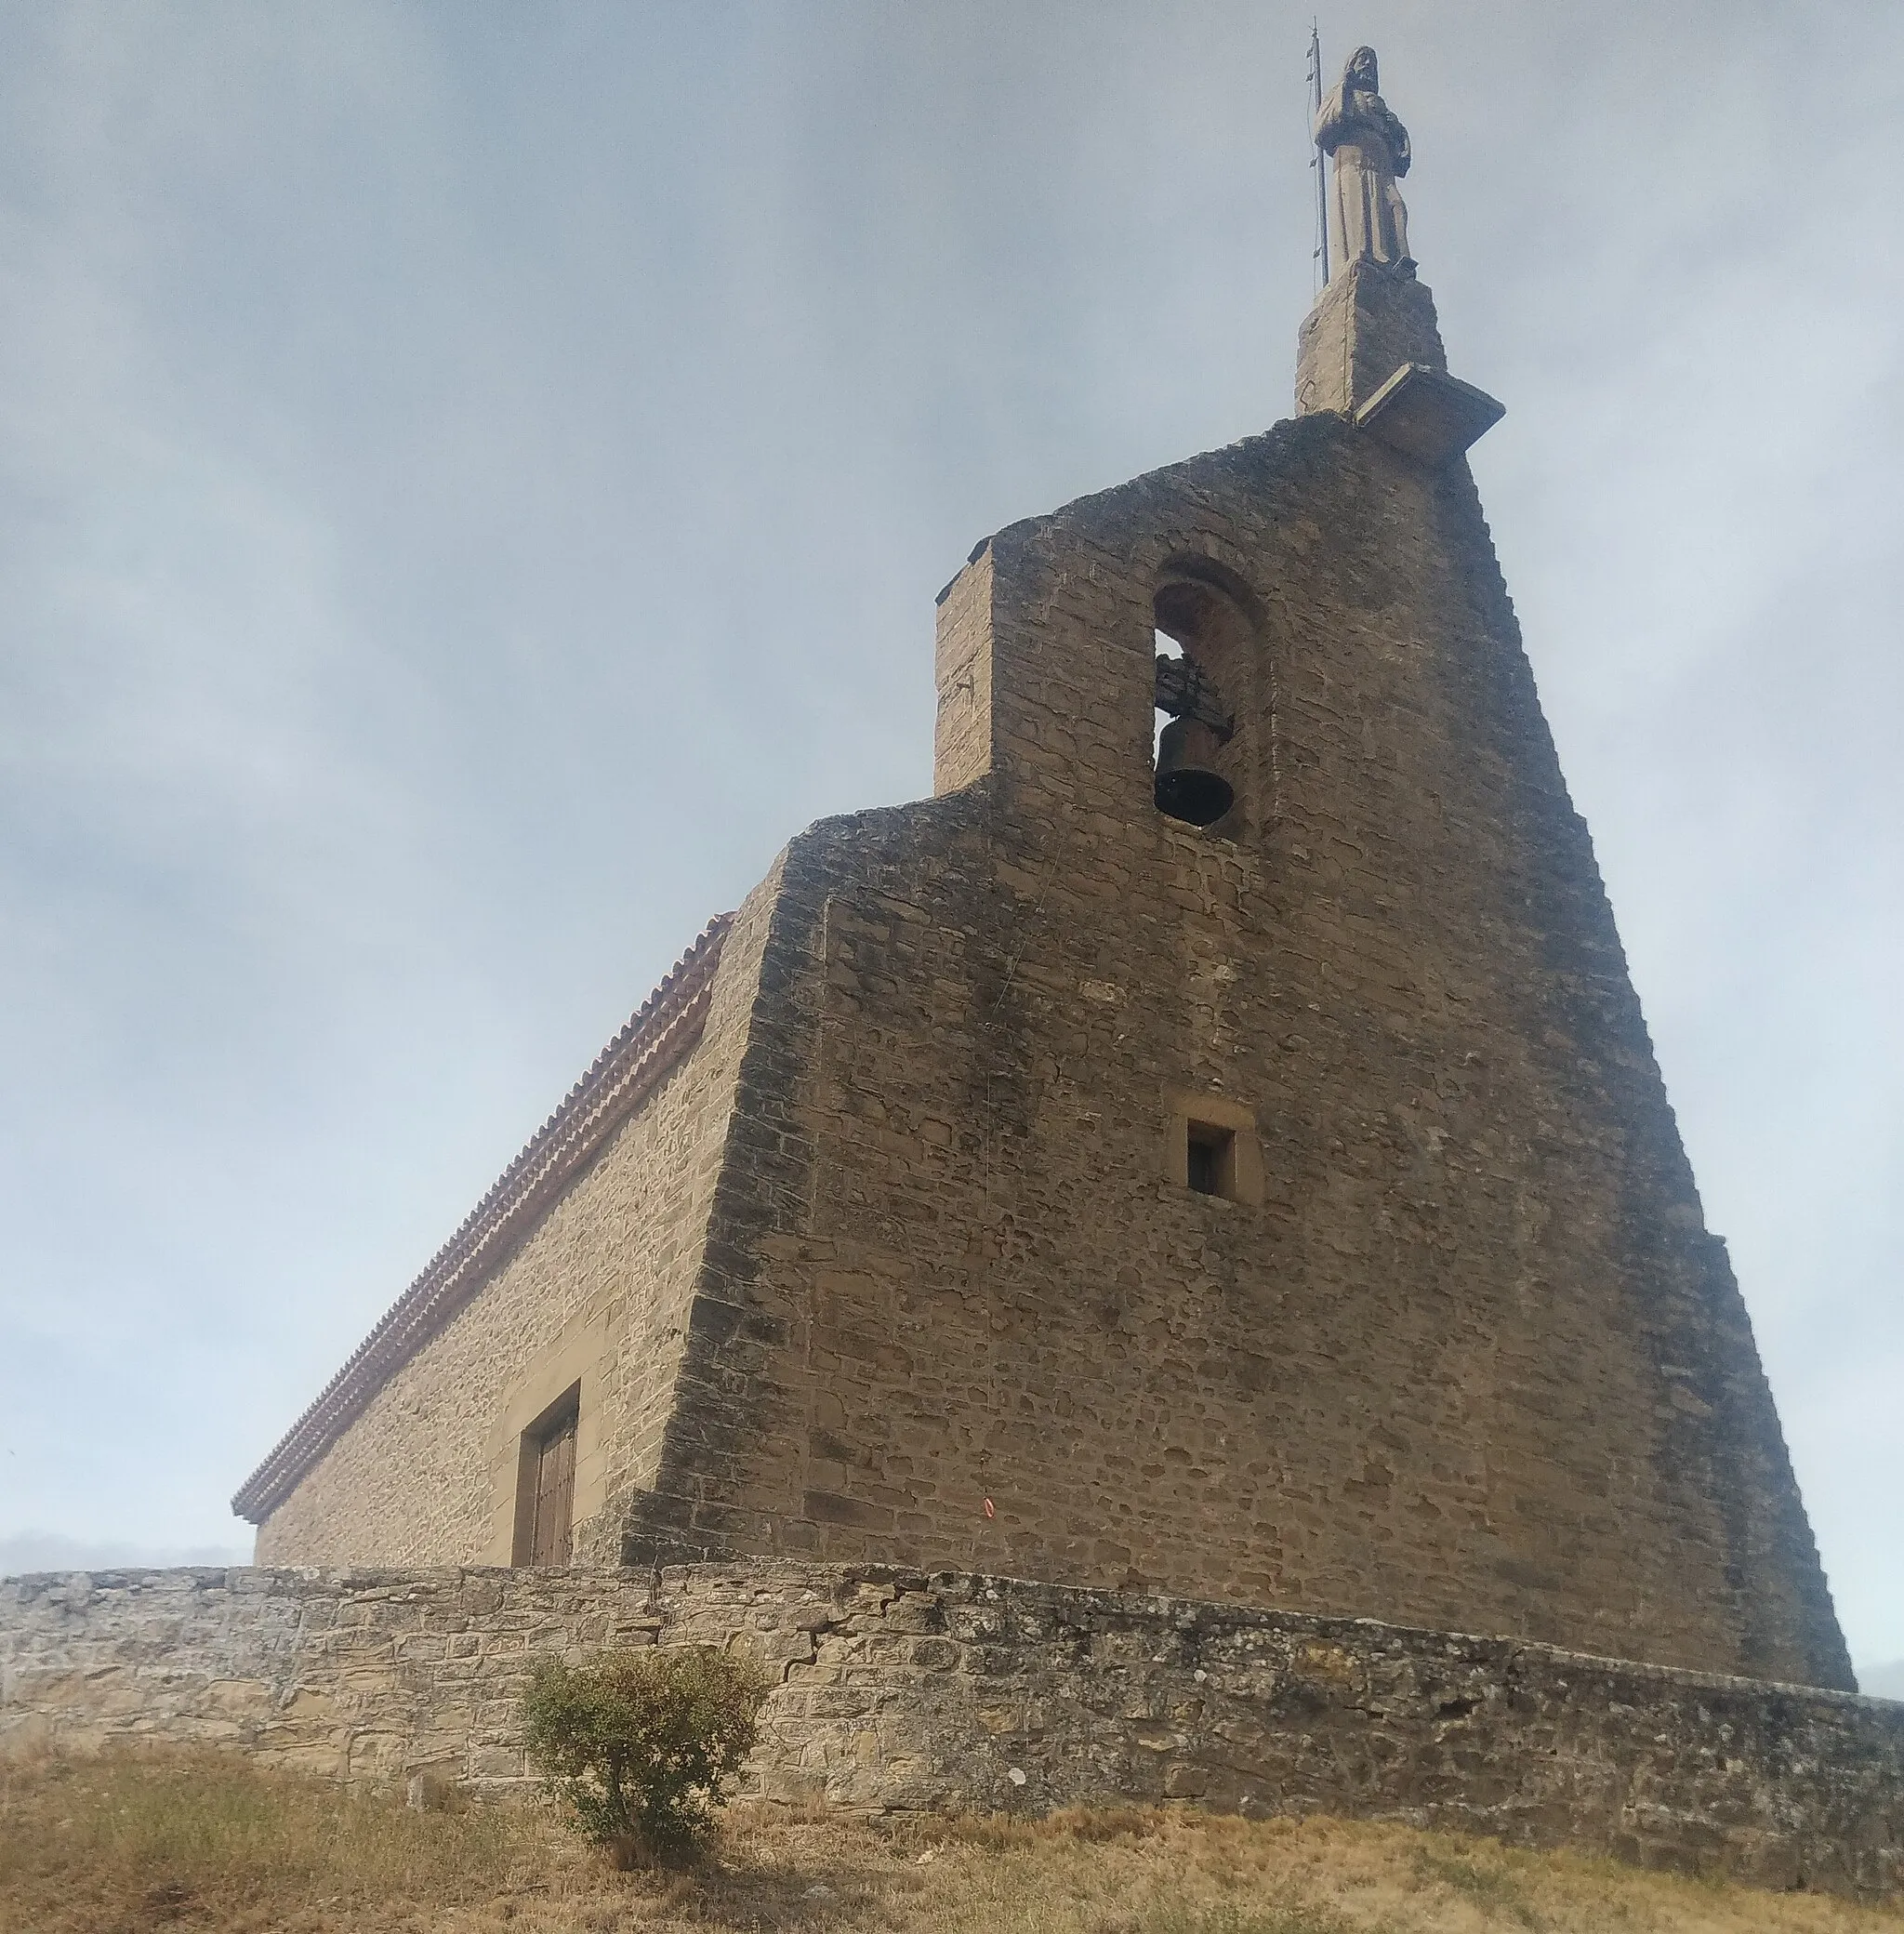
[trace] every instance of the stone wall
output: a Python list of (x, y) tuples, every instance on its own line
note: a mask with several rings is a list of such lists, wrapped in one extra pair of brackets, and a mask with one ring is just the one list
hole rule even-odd
[(1632, 1861), (1877, 1899), (1904, 1884), (1904, 1704), (1594, 1659), (1530, 1644), (967, 1575), (760, 1562), (637, 1572), (196, 1570), (42, 1576), (0, 1583), (0, 1749), (88, 1748), (111, 1739), (210, 1742), (328, 1775), (396, 1777), (428, 1767), (497, 1791), (523, 1781), (514, 1703), (537, 1652), (583, 1657), (609, 1644), (742, 1643), (768, 1662), (775, 1682), (747, 1785), (755, 1795), (858, 1809), (1028, 1808), (1110, 1799), (1180, 1800), (1250, 1813), (1325, 1812), (1486, 1833), (1523, 1845), (1567, 1844)]
[[(601, 1499), (576, 1546), (588, 1564), (772, 1557), (1001, 1573), (1518, 1636), (1604, 1656), (1848, 1689), (1851, 1671), (1737, 1283), (1702, 1212), (1581, 819), (1573, 812), (1468, 469), (1429, 470), (1323, 412), (998, 533), (941, 598), (936, 799), (824, 822), (795, 840), (732, 929), (702, 1044), (469, 1305), (380, 1394), (266, 1526), (258, 1555), (283, 1563), (499, 1561), (513, 1441), (578, 1355), (608, 1365), (581, 1415)], [(1236, 727), (1220, 752), (1236, 807), (1202, 830), (1155, 809), (1152, 758), (1157, 626), (1209, 658)], [(1186, 1186), (1190, 1122), (1231, 1133), (1238, 1187), (1213, 1195)]]
[[(998, 534), (942, 602), (940, 799), (817, 826), (787, 852), (671, 1433), (628, 1529), (628, 1561), (666, 1563), (748, 1553), (993, 1572), (1512, 1635), (1605, 1655), (1846, 1689), (1850, 1669), (1725, 1246), (1708, 1232), (1581, 819), (1572, 810), (1466, 466), (1431, 473), (1329, 416), (1313, 416)], [(1152, 805), (1153, 625), (1199, 598), (1223, 610), (1235, 812), (1200, 831)], [(1256, 1186), (1228, 1200), (1183, 1186), (1185, 1120), (1233, 1126)]]
[(400, 1366), (259, 1529), (259, 1562), (306, 1564), (510, 1563), (522, 1431), (576, 1382), (581, 1384), (575, 1497), (576, 1556), (617, 1561), (629, 1494), (652, 1481), (675, 1389), (748, 1017), (754, 1003), (762, 935), (779, 882), (772, 875), (736, 917), (715, 977), (709, 1015), (701, 1040), (612, 1136), (522, 1242), (440, 1331)]

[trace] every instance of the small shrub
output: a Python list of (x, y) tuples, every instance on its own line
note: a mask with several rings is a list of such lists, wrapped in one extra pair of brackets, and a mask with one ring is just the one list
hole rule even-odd
[(577, 1828), (626, 1865), (644, 1860), (679, 1861), (690, 1855), (708, 1826), (727, 1785), (753, 1747), (768, 1682), (753, 1661), (715, 1647), (623, 1649), (579, 1668), (549, 1659), (537, 1664), (522, 1707), (525, 1745), (548, 1789), (567, 1807)]

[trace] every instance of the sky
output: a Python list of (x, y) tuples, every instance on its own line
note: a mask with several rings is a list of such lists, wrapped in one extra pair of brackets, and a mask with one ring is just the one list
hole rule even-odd
[[(0, 1567), (249, 1552), (226, 1500), (711, 915), (737, 904), (787, 838), (818, 816), (931, 791), (932, 597), (982, 535), (1289, 415), (1296, 327), (1313, 295), (1303, 72), (1310, 12), (1269, 0), (762, 1), (329, 0), (321, 7), (50, 0), (0, 11)], [(1727, 1237), (1855, 1660), (1904, 1662), (1904, 1383), (1900, 806), (1904, 270), (1896, 187), (1904, 110), (1904, 10), (1889, 0), (1800, 4), (1368, 0), (1319, 15), (1329, 67), (1368, 40), (1414, 145), (1409, 231), (1456, 372), (1508, 405), (1472, 459), (1576, 803), (1587, 817), (1712, 1228)]]

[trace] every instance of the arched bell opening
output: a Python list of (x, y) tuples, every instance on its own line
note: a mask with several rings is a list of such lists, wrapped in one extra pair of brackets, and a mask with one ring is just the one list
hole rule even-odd
[(1172, 576), (1160, 585), (1154, 601), (1157, 728), (1154, 742), (1154, 797), (1157, 811), (1181, 822), (1235, 838), (1248, 816), (1244, 797), (1248, 765), (1242, 718), (1236, 707), (1250, 671), (1249, 622), (1231, 600), (1213, 587), (1191, 578)]

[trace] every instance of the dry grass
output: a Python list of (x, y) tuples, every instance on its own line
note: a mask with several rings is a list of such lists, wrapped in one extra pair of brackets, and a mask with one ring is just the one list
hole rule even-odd
[(731, 1813), (711, 1859), (687, 1874), (620, 1874), (579, 1848), (539, 1808), (479, 1807), (417, 1814), (395, 1794), (355, 1792), (213, 1754), (124, 1753), (94, 1760), (0, 1766), (0, 1928), (7, 1934), (500, 1934), (800, 1928), (820, 1934), (1898, 1934), (1904, 1917), (1813, 1897), (1769, 1895), (1642, 1874), (1571, 1856), (1513, 1852), (1488, 1842), (1339, 1821), (1265, 1822), (1140, 1809), (1065, 1814), (1042, 1822), (965, 1819), (873, 1828), (772, 1811)]

